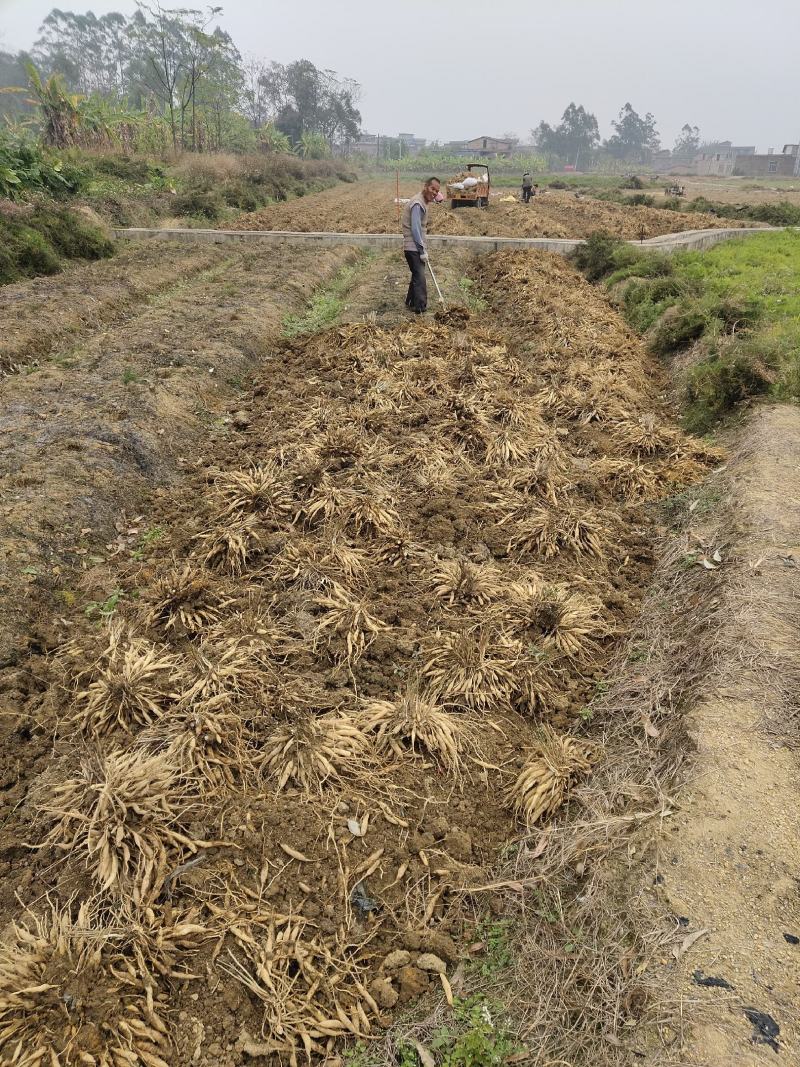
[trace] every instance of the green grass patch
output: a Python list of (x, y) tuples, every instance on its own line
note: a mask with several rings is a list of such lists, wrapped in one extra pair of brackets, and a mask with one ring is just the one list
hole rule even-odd
[(593, 280), (604, 280), (631, 326), (646, 336), (652, 352), (667, 357), (701, 340), (701, 358), (685, 375), (685, 424), (692, 432), (706, 432), (743, 403), (760, 396), (800, 401), (800, 232), (789, 230), (779, 233), (762, 233), (721, 243), (704, 252), (681, 252), (670, 256), (641, 250), (604, 233), (594, 234), (572, 259)]
[(370, 252), (360, 252), (355, 263), (343, 267), (329, 284), (317, 292), (306, 309), (298, 315), (290, 315), (285, 318), (283, 328), (283, 336), (289, 338), (317, 332), (331, 325), (338, 319), (345, 307), (345, 298), (367, 262), (371, 257)]
[(473, 312), (478, 313), (485, 311), (488, 307), (486, 300), (475, 291), (475, 281), (465, 275), (458, 280), (458, 286), (464, 298), (466, 306)]
[(689, 202), (685, 207), (686, 211), (707, 213), (734, 220), (761, 222), (776, 226), (800, 226), (800, 206), (787, 201), (781, 201), (776, 203), (740, 204), (711, 201), (703, 197), (698, 197)]

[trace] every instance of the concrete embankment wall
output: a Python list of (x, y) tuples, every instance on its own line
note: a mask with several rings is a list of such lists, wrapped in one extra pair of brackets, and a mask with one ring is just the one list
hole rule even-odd
[[(361, 234), (328, 232), (244, 231), (201, 229), (178, 229), (120, 228), (113, 231), (118, 239), (141, 240), (151, 239), (207, 243), (237, 242), (244, 244), (292, 244), (343, 245), (401, 249), (401, 236), (394, 234)], [(486, 237), (480, 236), (428, 235), (430, 249), (449, 248), (466, 248), (479, 252), (493, 252), (505, 249), (526, 249), (547, 251), (566, 254), (585, 243), (582, 239)], [(762, 232), (780, 230), (780, 227), (732, 228), (687, 231), (629, 243), (669, 253), (680, 250), (704, 249), (734, 237), (745, 237)]]

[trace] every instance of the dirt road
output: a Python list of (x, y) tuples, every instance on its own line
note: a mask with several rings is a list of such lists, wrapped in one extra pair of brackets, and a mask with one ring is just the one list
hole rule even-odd
[(710, 571), (708, 607), (718, 622), (706, 638), (713, 650), (712, 664), (695, 704), (687, 709), (687, 728), (698, 750), (685, 788), (678, 797), (679, 811), (668, 823), (669, 832), (659, 843), (658, 894), (681, 924), (681, 933), (698, 939), (681, 956), (678, 972), (688, 1038), (681, 1062), (702, 1067), (759, 1067), (763, 1064), (800, 1062), (800, 1001), (797, 978), (800, 961), (800, 904), (797, 881), (797, 858), (800, 853), (798, 684), (800, 680), (799, 604), (800, 600), (800, 487), (796, 459), (800, 451), (800, 410), (789, 406), (760, 408), (748, 419), (731, 451), (727, 475), (730, 496), (722, 505), (723, 522), (697, 531), (723, 559), (720, 583)]

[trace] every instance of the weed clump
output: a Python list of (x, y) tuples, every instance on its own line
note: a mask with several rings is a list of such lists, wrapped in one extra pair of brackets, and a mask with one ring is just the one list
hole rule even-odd
[(177, 196), (174, 201), (174, 209), (176, 214), (180, 216), (192, 216), (204, 218), (210, 221), (218, 221), (223, 214), (225, 205), (219, 193), (199, 188), (195, 188)]
[(585, 243), (577, 247), (570, 257), (575, 266), (584, 273), (589, 281), (596, 282), (612, 272), (618, 266), (616, 257), (623, 243), (622, 239), (604, 231), (600, 230), (590, 234)]
[(667, 356), (686, 347), (701, 336), (705, 331), (708, 319), (701, 311), (692, 307), (685, 309), (669, 308), (654, 329), (649, 342), (651, 350), (659, 356)]
[(776, 374), (769, 353), (758, 349), (751, 339), (743, 339), (741, 343), (731, 345), (694, 366), (687, 377), (685, 397), (687, 408), (684, 418), (685, 425), (691, 433), (705, 433), (742, 402), (769, 392), (775, 382)]

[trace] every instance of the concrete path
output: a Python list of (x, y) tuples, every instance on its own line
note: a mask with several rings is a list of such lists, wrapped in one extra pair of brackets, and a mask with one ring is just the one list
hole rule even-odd
[[(149, 239), (212, 243), (235, 242), (255, 244), (295, 244), (364, 246), (376, 248), (398, 248), (402, 239), (399, 234), (370, 234), (325, 232), (247, 231), (194, 229), (118, 228), (113, 231), (118, 239), (142, 240)], [(554, 252), (565, 255), (584, 243), (583, 239), (533, 238), (517, 238), (482, 236), (428, 235), (431, 249), (456, 248), (467, 249), (478, 252), (494, 252), (502, 250), (523, 248)], [(705, 249), (730, 238), (783, 229), (779, 227), (758, 227), (732, 228), (692, 230), (629, 243), (666, 252), (693, 249)]]

